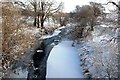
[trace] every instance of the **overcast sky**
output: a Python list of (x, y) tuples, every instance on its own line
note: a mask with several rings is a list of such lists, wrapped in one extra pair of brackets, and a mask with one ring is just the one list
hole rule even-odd
[[(94, 2), (104, 3), (108, 3), (106, 2), (111, 1), (118, 2), (119, 0), (55, 0), (58, 2), (64, 2), (64, 10), (65, 12), (69, 12), (74, 10), (76, 5), (80, 5), (81, 6), (87, 4), (89, 4), (90, 1), (94, 1), (92, 2), (96, 1)], [(112, 10), (116, 7), (114, 5), (110, 4), (106, 6), (104, 7), (106, 7), (106, 11), (109, 12), (109, 10)]]

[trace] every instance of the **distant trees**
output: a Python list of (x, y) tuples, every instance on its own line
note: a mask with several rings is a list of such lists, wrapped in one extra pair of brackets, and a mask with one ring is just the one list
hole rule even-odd
[[(46, 19), (50, 16), (51, 16), (56, 13), (60, 10), (61, 10), (62, 6), (62, 3), (61, 3), (57, 6), (56, 6), (54, 1), (47, 0), (49, 1), (45, 0), (41, 0), (37, 1), (38, 0), (33, 0), (29, 3), (32, 5), (34, 13), (34, 26), (37, 26), (39, 28), (41, 26), (42, 30), (44, 27), (44, 23)], [(41, 25), (39, 26), (39, 22)]]
[(92, 19), (90, 21), (91, 31), (93, 31), (93, 27), (95, 26), (97, 17), (102, 15), (104, 10), (104, 8), (101, 3), (90, 2), (91, 8), (92, 6), (93, 14), (92, 12), (91, 17)]
[(30, 16), (35, 18), (34, 19), (33, 25), (39, 28), (41, 25), (42, 30), (44, 27), (44, 22), (49, 18), (53, 17), (57, 14), (62, 13), (63, 6), (63, 2), (62, 2), (57, 5), (58, 4), (54, 1), (48, 0), (30, 0), (29, 3), (30, 4), (27, 4), (23, 2), (19, 1), (15, 1), (15, 5), (16, 4), (20, 6), (22, 10), (22, 14), (26, 16)]
[[(69, 16), (73, 23), (74, 22), (78, 24), (76, 25), (80, 26), (78, 27), (82, 29), (78, 29), (76, 30), (81, 30), (81, 34), (80, 34), (83, 38), (83, 32), (87, 29), (86, 33), (89, 29), (89, 31), (93, 31), (94, 29), (95, 24), (96, 26), (97, 17), (102, 15), (103, 13), (104, 8), (100, 3), (90, 2), (90, 5), (83, 5), (81, 8), (78, 4), (76, 7), (75, 11), (70, 13), (70, 15)], [(89, 27), (89, 28), (86, 27), (90, 26)]]
[(53, 21), (59, 24), (61, 25), (59, 26), (65, 26), (67, 22), (67, 17), (66, 13), (60, 12), (57, 13), (52, 16)]
[(91, 27), (91, 31), (93, 31), (93, 28), (95, 24), (97, 17), (101, 15), (102, 13), (101, 7), (102, 8), (101, 4), (96, 3), (94, 2), (90, 2), (90, 5), (85, 5), (81, 7), (77, 6), (76, 7), (76, 14), (75, 18), (77, 19), (77, 22), (79, 22), (81, 26), (90, 26)]

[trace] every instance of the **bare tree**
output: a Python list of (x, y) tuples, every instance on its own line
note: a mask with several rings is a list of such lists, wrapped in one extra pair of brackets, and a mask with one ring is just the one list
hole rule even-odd
[(91, 15), (90, 25), (91, 27), (91, 31), (93, 31), (93, 28), (95, 25), (97, 17), (102, 15), (104, 10), (105, 10), (101, 3), (91, 2), (90, 3), (91, 8), (92, 6), (93, 13)]
[(41, 24), (41, 28), (44, 29), (44, 23), (47, 18), (60, 10), (62, 6), (62, 3), (61, 3), (57, 6), (56, 6), (54, 1), (46, 0), (42, 0), (36, 1), (38, 0), (34, 0), (30, 2), (33, 7), (34, 11), (34, 15), (35, 13), (34, 18), (35, 16), (34, 23), (35, 27), (37, 22), (38, 26), (37, 25), (38, 29), (40, 27), (39, 24), (40, 23)]
[(38, 25), (37, 24), (37, 14), (36, 16), (37, 10), (37, 5), (38, 5), (37, 1), (34, 0), (29, 3), (32, 5), (34, 13), (34, 26)]
[(67, 14), (66, 16), (67, 13), (60, 12), (55, 14), (52, 16), (52, 18), (54, 21), (55, 22), (59, 24), (61, 25), (59, 26), (65, 26), (67, 21)]
[(87, 26), (87, 25), (91, 26), (91, 31), (93, 31), (93, 28), (96, 22), (97, 17), (101, 15), (103, 11), (101, 9), (102, 5), (97, 3), (91, 2), (90, 4), (92, 5), (85, 5), (81, 7), (77, 6), (76, 9), (76, 13), (75, 17), (78, 23), (79, 21), (80, 25), (84, 25)]
[[(78, 4), (76, 7), (74, 11), (75, 12), (70, 13), (69, 18), (70, 16), (70, 20), (72, 17), (72, 22), (78, 23), (76, 24), (78, 25), (74, 27), (76, 27), (75, 30), (75, 34), (73, 31), (74, 34), (73, 35), (78, 35), (77, 38), (82, 38), (87, 36), (90, 32), (91, 31), (95, 30), (94, 29), (94, 27), (96, 24), (97, 17), (102, 15), (104, 8), (100, 3), (90, 2), (90, 5), (83, 5), (81, 8)], [(81, 29), (78, 29), (79, 28)], [(77, 30), (79, 31), (76, 31)]]
[(110, 1), (105, 5), (109, 5), (107, 4), (111, 3), (117, 7), (118, 9), (118, 23), (120, 26), (120, 0), (118, 5), (117, 3), (116, 3), (112, 1)]
[(110, 1), (105, 5), (109, 5), (107, 4), (111, 3), (116, 6), (119, 10), (120, 12), (120, 8), (119, 4), (116, 3), (112, 1)]

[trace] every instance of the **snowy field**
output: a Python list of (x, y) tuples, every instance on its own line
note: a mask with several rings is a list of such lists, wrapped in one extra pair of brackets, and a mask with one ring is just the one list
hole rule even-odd
[(74, 42), (71, 41), (62, 41), (62, 42), (55, 46), (51, 51), (47, 61), (47, 73), (46, 78), (83, 78), (82, 69), (80, 67), (80, 62), (77, 48), (76, 47), (72, 47), (72, 43)]

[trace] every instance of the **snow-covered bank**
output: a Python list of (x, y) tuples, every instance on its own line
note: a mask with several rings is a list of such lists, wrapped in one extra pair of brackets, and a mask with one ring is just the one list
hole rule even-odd
[(47, 73), (46, 78), (83, 78), (82, 69), (80, 67), (80, 62), (77, 49), (78, 48), (72, 47), (72, 43), (74, 42), (70, 41), (62, 41), (62, 42), (55, 46), (50, 53), (50, 54), (47, 61)]
[(94, 27), (94, 30), (92, 34), (92, 39), (87, 38), (86, 42), (82, 42), (84, 43), (78, 45), (79, 47), (80, 52), (78, 53), (80, 53), (80, 57), (82, 62), (81, 66), (85, 72), (85, 70), (86, 70), (90, 71), (89, 72), (92, 76), (92, 78), (117, 78), (117, 74), (118, 68), (117, 69), (118, 61), (118, 56), (117, 58), (118, 53), (117, 38), (117, 34), (115, 28), (113, 27), (117, 25), (115, 25), (112, 27), (114, 28), (108, 27), (112, 25), (107, 26), (109, 25), (104, 25), (103, 27), (100, 25)]

